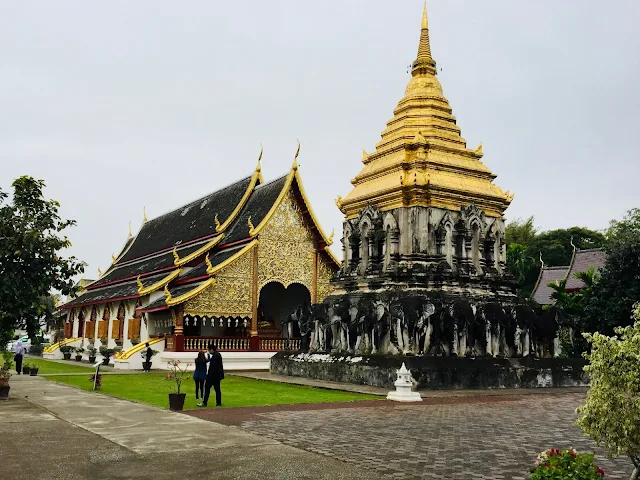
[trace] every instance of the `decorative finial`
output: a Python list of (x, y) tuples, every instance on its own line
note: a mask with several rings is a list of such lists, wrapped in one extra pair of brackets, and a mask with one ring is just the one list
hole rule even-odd
[(331, 233), (328, 238), (329, 245), (333, 243), (334, 233), (335, 235), (335, 229), (332, 229)]
[(424, 5), (423, 12), (421, 27), (423, 29), (428, 29), (428, 22), (427, 7), (426, 0), (424, 1)]
[(55, 307), (57, 307), (59, 303), (58, 298), (55, 296), (53, 296), (53, 302)]
[(335, 201), (336, 206), (339, 208), (341, 208), (341, 204), (342, 198), (339, 194)]
[(99, 278), (102, 277), (103, 273), (101, 269), (98, 266), (98, 274)]
[(420, 74), (427, 74), (436, 75), (436, 62), (433, 60), (431, 52), (429, 35), (427, 9), (425, 0), (421, 24), (421, 32), (417, 57), (412, 67), (412, 75), (414, 76)]
[(84, 278), (80, 280), (80, 284), (82, 288), (85, 288), (87, 284), (86, 280)]
[(180, 260), (179, 256), (177, 252), (177, 248), (175, 246), (172, 253), (173, 253), (174, 258), (174, 264), (178, 264)]
[(297, 141), (298, 145), (296, 153), (294, 158), (294, 162), (292, 168), (295, 172), (298, 168), (298, 164), (297, 160), (300, 152), (300, 143), (298, 139)]
[(577, 248), (573, 241), (573, 234), (570, 239), (570, 244), (572, 247), (574, 251), (574, 253), (577, 249)]
[(260, 172), (261, 170), (261, 164), (260, 164), (263, 154), (263, 146), (264, 145), (260, 144), (261, 148), (257, 164), (256, 171), (256, 172)]
[(540, 252), (540, 261), (542, 266), (542, 270), (544, 270), (545, 264), (543, 260), (541, 250)]
[(364, 148), (362, 151), (362, 161), (365, 162), (368, 158), (368, 154)]
[(169, 290), (168, 285), (165, 285), (164, 287), (164, 291), (166, 298), (166, 302), (169, 302), (172, 298), (172, 296)]
[(483, 144), (482, 141), (476, 149), (475, 148), (475, 153), (478, 155), (483, 155)]
[(112, 253), (112, 262), (115, 263), (117, 259), (115, 255)]
[(216, 214), (214, 218), (215, 225), (216, 227), (216, 231), (220, 231), (219, 230), (221, 226), (221, 225), (218, 218), (218, 214)]
[(137, 282), (139, 292), (140, 291), (145, 287), (141, 281), (140, 276), (138, 276), (136, 280)]
[(145, 222), (145, 224), (148, 220), (146, 212), (146, 206), (144, 206), (143, 209), (143, 222)]
[(212, 264), (210, 260), (209, 254), (207, 254), (205, 258), (205, 262), (207, 266), (207, 273), (213, 270), (213, 268)]
[(249, 218), (247, 220), (248, 228), (249, 226), (249, 231), (252, 232), (255, 228), (252, 222), (251, 217), (250, 215)]
[(130, 220), (129, 225), (128, 236), (129, 238), (133, 236), (132, 233), (131, 221)]

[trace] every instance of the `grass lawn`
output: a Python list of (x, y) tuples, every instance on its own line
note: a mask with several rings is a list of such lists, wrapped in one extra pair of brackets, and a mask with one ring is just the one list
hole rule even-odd
[[(82, 366), (79, 361), (77, 365), (54, 362), (34, 357), (28, 356), (24, 358), (23, 364), (35, 364), (39, 369), (38, 374), (40, 374), (82, 373), (84, 372), (89, 373), (95, 370), (87, 366)], [(0, 366), (4, 363), (3, 359), (0, 355)], [(15, 370), (15, 364), (11, 370)]]
[[(235, 376), (227, 375), (221, 384), (223, 407), (255, 406), (281, 404), (314, 403), (377, 399), (382, 397), (368, 395), (258, 380)], [(175, 383), (165, 379), (167, 374), (134, 374), (114, 375), (103, 375), (101, 392), (107, 394), (168, 409), (168, 393), (174, 392)], [(48, 377), (46, 379), (87, 390), (92, 390), (92, 385), (88, 376), (64, 376)], [(182, 392), (187, 394), (184, 409), (196, 409), (195, 384), (191, 378), (183, 382)], [(209, 406), (215, 405), (215, 393), (212, 388)]]

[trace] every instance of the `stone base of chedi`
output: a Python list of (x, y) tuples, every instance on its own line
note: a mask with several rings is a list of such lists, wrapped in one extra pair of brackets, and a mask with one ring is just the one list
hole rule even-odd
[(437, 389), (473, 389), (563, 387), (587, 386), (589, 381), (583, 370), (585, 363), (584, 359), (562, 358), (501, 358), (471, 357), (467, 358), (376, 355), (367, 355), (357, 356), (333, 354), (309, 354), (281, 352), (272, 357), (270, 371), (275, 374), (304, 377), (327, 381), (334, 381), (375, 386), (394, 389), (398, 370), (405, 364), (410, 371), (418, 390)]

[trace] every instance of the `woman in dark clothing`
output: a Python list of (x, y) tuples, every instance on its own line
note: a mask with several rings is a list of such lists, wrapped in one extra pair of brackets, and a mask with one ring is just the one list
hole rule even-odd
[(200, 351), (195, 362), (195, 371), (193, 377), (195, 382), (196, 390), (196, 399), (200, 397), (204, 397), (204, 390), (205, 382), (207, 374), (207, 361), (204, 352)]

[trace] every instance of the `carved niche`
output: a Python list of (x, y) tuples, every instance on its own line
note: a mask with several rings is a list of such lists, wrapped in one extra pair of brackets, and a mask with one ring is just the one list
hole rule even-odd
[(215, 275), (216, 282), (200, 294), (186, 302), (184, 313), (193, 316), (224, 317), (231, 316), (250, 317), (252, 313), (252, 268), (253, 248), (244, 254), (238, 259)]

